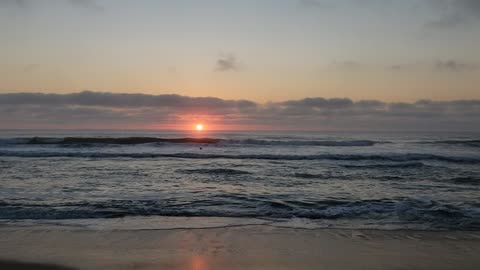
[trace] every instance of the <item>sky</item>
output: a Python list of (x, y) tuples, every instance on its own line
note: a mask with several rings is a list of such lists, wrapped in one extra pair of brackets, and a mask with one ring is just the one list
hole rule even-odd
[[(104, 127), (131, 128), (188, 129), (192, 122), (205, 122), (210, 128), (227, 129), (367, 129), (445, 129), (478, 130), (480, 114), (480, 0), (466, 0), (201, 0), (0, 0), (0, 113), (0, 128), (95, 128)], [(118, 100), (129, 97), (139, 101), (127, 104)]]

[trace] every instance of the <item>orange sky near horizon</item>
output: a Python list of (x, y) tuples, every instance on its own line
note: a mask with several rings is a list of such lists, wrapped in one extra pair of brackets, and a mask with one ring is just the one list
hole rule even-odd
[[(273, 102), (310, 97), (340, 98), (345, 97), (355, 100), (375, 99), (390, 102), (413, 102), (420, 99), (446, 100), (467, 99), (480, 99), (480, 56), (478, 52), (480, 41), (480, 12), (467, 1), (454, 1), (455, 5), (435, 5), (427, 1), (388, 1), (382, 4), (376, 1), (365, 1), (364, 6), (350, 2), (322, 0), (328, 5), (309, 5), (300, 0), (230, 1), (130, 1), (92, 0), (90, 5), (80, 6), (67, 1), (23, 0), (21, 4), (11, 1), (0, 1), (0, 31), (4, 34), (0, 57), (0, 93), (36, 92), (49, 93), (71, 93), (86, 90), (119, 93), (175, 94), (197, 97), (211, 96), (226, 99), (246, 99), (261, 103)], [(449, 18), (462, 18), (459, 24), (448, 25)]]

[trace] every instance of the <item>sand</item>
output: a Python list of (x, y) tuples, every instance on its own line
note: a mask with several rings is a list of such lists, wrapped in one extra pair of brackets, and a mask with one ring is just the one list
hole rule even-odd
[(480, 232), (433, 232), (317, 229), (313, 230), (302, 229), (280, 228), (262, 225), (225, 228), (146, 230), (86, 230), (9, 227), (0, 229), (0, 270), (35, 269), (45, 270), (92, 269), (155, 269), (204, 270), (208, 269), (269, 270), (293, 269), (297, 270), (324, 269), (383, 269), (405, 270), (410, 269), (473, 269), (480, 269)]

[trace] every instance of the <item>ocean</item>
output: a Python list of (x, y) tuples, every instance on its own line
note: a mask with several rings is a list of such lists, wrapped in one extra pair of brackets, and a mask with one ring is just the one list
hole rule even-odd
[(206, 131), (200, 132), (125, 131), (33, 131), (4, 130), (0, 132), (0, 224), (31, 225), (41, 224), (112, 228), (120, 224), (134, 228), (162, 228), (182, 217), (184, 227), (201, 218), (215, 220), (227, 219), (230, 224), (251, 222), (298, 228), (410, 229), (421, 230), (480, 230), (480, 134), (466, 133), (379, 133), (353, 132), (268, 132)]

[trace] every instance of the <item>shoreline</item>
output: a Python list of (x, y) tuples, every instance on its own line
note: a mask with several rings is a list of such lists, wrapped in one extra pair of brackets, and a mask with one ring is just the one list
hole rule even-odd
[(434, 232), (475, 232), (480, 230), (474, 229), (457, 229), (453, 230), (444, 228), (433, 228), (425, 224), (415, 224), (395, 222), (380, 224), (375, 223), (369, 224), (364, 219), (354, 220), (316, 219), (297, 218), (275, 219), (264, 218), (230, 217), (209, 217), (193, 216), (189, 217), (173, 216), (130, 216), (132, 217), (110, 218), (68, 219), (0, 219), (0, 229), (14, 229), (19, 228), (30, 229), (81, 230), (104, 231), (128, 230), (132, 231), (198, 229), (216, 229), (255, 226), (264, 226), (282, 229), (324, 230), (334, 230), (393, 231), (411, 231)]
[[(19, 227), (0, 228), (0, 268), (16, 270), (27, 269), (43, 269), (47, 270), (62, 269), (90, 270), (105, 269), (176, 269), (180, 270), (235, 269), (298, 269), (302, 270), (327, 269), (477, 269), (480, 263), (480, 231), (436, 232), (405, 230), (388, 231), (382, 230), (314, 229), (301, 229), (283, 228), (261, 225), (239, 225), (238, 227), (146, 230), (109, 230), (67, 229), (36, 227), (25, 228)], [(27, 263), (46, 264), (45, 268), (22, 268), (18, 266), (4, 267), (8, 261)]]

